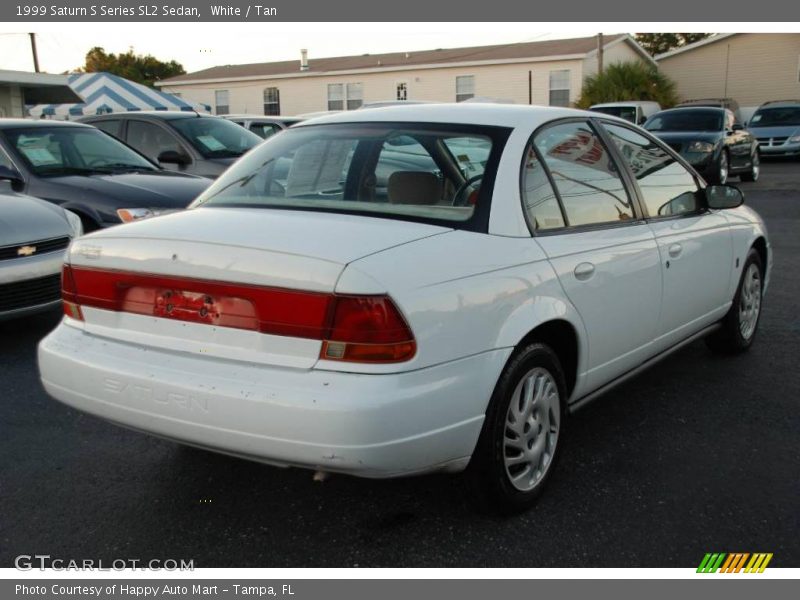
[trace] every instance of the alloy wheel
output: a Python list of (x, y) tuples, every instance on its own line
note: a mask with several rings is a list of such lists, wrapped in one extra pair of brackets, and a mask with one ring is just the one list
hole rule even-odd
[(742, 284), (739, 306), (739, 326), (741, 335), (745, 340), (749, 340), (755, 332), (760, 312), (761, 298), (761, 293), (762, 289), (760, 271), (756, 264), (751, 263), (746, 272)]
[(547, 472), (554, 456), (560, 429), (560, 404), (558, 387), (554, 378), (545, 368), (537, 367), (527, 373), (517, 386), (511, 399), (506, 417), (506, 424), (503, 442), (503, 455), (505, 470), (511, 484), (520, 491), (530, 491), (540, 482)]

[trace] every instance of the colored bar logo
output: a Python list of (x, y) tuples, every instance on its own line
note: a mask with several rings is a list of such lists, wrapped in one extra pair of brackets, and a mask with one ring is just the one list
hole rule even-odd
[(773, 553), (706, 553), (696, 571), (698, 573), (737, 573), (741, 572), (748, 573), (763, 573), (773, 556)]

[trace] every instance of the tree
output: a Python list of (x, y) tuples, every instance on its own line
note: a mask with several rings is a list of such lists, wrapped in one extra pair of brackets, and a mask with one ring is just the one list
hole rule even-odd
[(182, 65), (174, 60), (167, 62), (160, 61), (151, 55), (135, 55), (133, 48), (124, 53), (115, 54), (106, 52), (103, 47), (94, 47), (86, 54), (85, 65), (76, 71), (81, 72), (108, 72), (138, 83), (153, 87), (154, 82), (160, 80), (187, 73)]
[(635, 35), (636, 41), (648, 52), (654, 56), (685, 45), (707, 38), (713, 34), (707, 33), (639, 33)]
[(577, 103), (578, 107), (585, 108), (598, 103), (632, 100), (641, 101), (655, 101), (665, 108), (672, 106), (678, 102), (675, 83), (655, 67), (640, 61), (610, 64), (602, 73), (589, 76), (585, 79), (580, 98)]

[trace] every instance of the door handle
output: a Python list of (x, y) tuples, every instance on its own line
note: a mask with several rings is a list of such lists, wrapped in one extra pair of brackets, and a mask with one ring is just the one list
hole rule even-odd
[(673, 258), (677, 258), (682, 252), (682, 245), (678, 243), (675, 243), (669, 246), (668, 251), (669, 256)]
[(595, 271), (595, 267), (592, 263), (584, 262), (577, 265), (574, 270), (574, 274), (577, 279), (582, 281), (591, 278)]

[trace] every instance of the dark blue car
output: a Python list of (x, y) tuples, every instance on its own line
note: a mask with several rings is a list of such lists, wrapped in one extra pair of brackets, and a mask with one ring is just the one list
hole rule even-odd
[(91, 126), (72, 122), (38, 121), (19, 119), (0, 119), (0, 179), (9, 179), (14, 190), (55, 203), (79, 215), (87, 231), (185, 208), (212, 182), (208, 179), (164, 170), (112, 136)]

